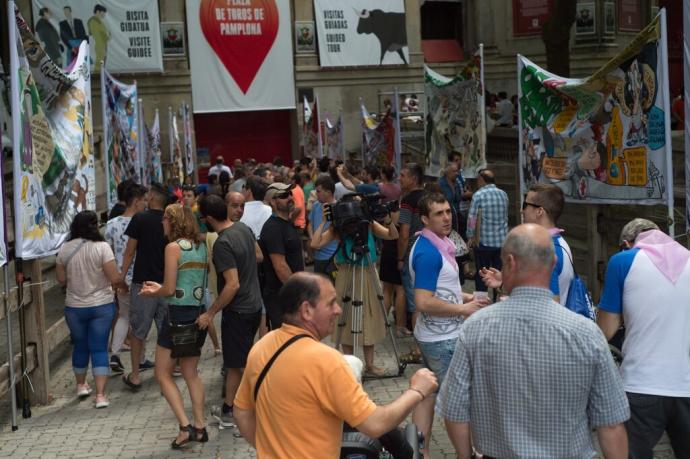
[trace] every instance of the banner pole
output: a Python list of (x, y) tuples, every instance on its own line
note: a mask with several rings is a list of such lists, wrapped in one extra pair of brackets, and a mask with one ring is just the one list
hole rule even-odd
[(323, 159), (323, 149), (321, 125), (320, 112), (321, 107), (319, 101), (318, 94), (316, 94), (315, 97), (316, 119), (317, 123), (318, 145), (319, 151), (319, 157)]
[(396, 86), (394, 91), (394, 95), (395, 101), (393, 106), (396, 107), (396, 127), (395, 125), (396, 132), (394, 149), (395, 151), (395, 163), (396, 171), (399, 175), (401, 168), (402, 163), (401, 156), (401, 135), (400, 114), (401, 104), (400, 104), (398, 87)]
[(108, 212), (112, 207), (113, 203), (112, 202), (110, 178), (110, 161), (108, 148), (110, 135), (109, 126), (110, 121), (107, 116), (107, 102), (106, 73), (105, 67), (103, 62), (101, 62), (100, 71), (101, 93), (102, 116), (103, 122), (103, 155), (106, 184), (106, 197)]
[[(145, 132), (143, 118), (143, 101), (142, 97), (137, 99), (138, 105), (138, 138), (138, 148), (139, 152), (138, 157), (139, 165), (140, 183), (145, 186), (146, 183), (145, 174), (144, 176), (145, 168), (144, 136)], [(137, 95), (138, 93), (138, 87), (137, 89)]]
[(673, 167), (670, 113), (671, 106), (669, 92), (669, 81), (667, 35), (666, 13), (666, 9), (663, 7), (659, 13), (661, 16), (661, 41), (662, 65), (664, 77), (664, 86), (663, 93), (665, 118), (664, 123), (666, 127), (665, 134), (667, 187), (666, 191), (667, 195), (668, 219), (668, 232), (671, 237), (675, 237), (674, 195), (673, 184)]
[[(518, 188), (519, 202), (519, 206), (516, 210), (518, 216), (521, 215), (520, 210), (523, 203), (525, 190), (524, 183), (524, 174), (522, 165), (524, 160), (523, 155), (522, 120), (521, 111), (520, 107), (522, 94), (521, 85), (521, 78), (520, 74), (522, 65), (521, 64), (521, 54), (516, 54), (517, 66), (517, 87), (518, 105), (517, 109), (518, 117), (518, 165), (517, 163), (519, 182)], [(482, 112), (484, 118), (485, 116), (486, 108)], [(483, 100), (485, 91), (483, 91), (482, 98)], [(483, 49), (482, 44), (479, 49)], [(483, 105), (485, 106), (485, 101), (483, 101)], [(482, 63), (482, 70), (483, 68), (483, 61)], [(485, 132), (486, 130), (486, 123), (485, 125)]]

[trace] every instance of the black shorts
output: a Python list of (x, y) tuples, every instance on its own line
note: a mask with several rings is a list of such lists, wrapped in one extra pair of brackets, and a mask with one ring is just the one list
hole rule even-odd
[(260, 310), (252, 313), (240, 313), (229, 310), (223, 312), (221, 324), (221, 334), (223, 357), (224, 368), (245, 368), (248, 354), (253, 344), (255, 336), (260, 324), (262, 314)]
[(380, 259), (379, 278), (382, 282), (390, 283), (396, 285), (402, 285), (401, 274), (397, 267), (397, 240), (384, 240)]
[[(167, 314), (162, 322), (161, 331), (157, 340), (157, 344), (162, 347), (168, 349), (172, 349), (172, 343), (170, 337), (170, 322), (177, 324), (187, 324), (195, 322), (200, 314), (205, 312), (205, 307), (200, 310), (198, 306), (188, 306), (168, 305), (167, 310)], [(199, 330), (197, 337), (197, 345), (200, 350), (203, 346), (207, 335), (207, 330)]]

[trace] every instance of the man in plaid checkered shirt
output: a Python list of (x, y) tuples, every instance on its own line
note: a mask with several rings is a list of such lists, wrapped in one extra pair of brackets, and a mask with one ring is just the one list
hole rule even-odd
[(445, 420), (448, 432), (459, 458), (469, 458), (471, 454), (470, 426), (474, 445), (487, 458), (590, 458), (595, 454), (590, 431), (596, 428), (601, 449), (606, 458), (628, 458), (628, 445), (624, 423), (631, 415), (619, 373), (613, 361), (605, 338), (595, 323), (564, 308), (552, 299), (549, 283), (555, 260), (553, 243), (547, 230), (535, 224), (525, 224), (517, 227), (508, 234), (502, 250), (503, 270), (503, 288), (511, 295), (508, 299), (476, 312), (464, 322), (457, 340), (457, 347), (438, 396), (437, 411)]
[(501, 260), (500, 255), (501, 247), (508, 231), (508, 197), (506, 193), (495, 185), (495, 177), (492, 171), (485, 169), (478, 172), (477, 183), (480, 188), (473, 196), (468, 217), (467, 234), (469, 245), (474, 249), (476, 270), (475, 285), (477, 291), (488, 291), (479, 273), (482, 268), (492, 268), (501, 269)]

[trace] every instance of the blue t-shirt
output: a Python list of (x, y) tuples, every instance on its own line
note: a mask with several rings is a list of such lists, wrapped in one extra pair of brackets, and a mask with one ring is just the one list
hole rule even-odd
[(623, 309), (622, 298), (624, 290), (624, 283), (633, 263), (635, 257), (639, 251), (639, 248), (632, 248), (632, 249), (620, 252), (611, 257), (606, 270), (604, 287), (602, 296), (600, 300), (599, 308), (607, 312), (617, 314), (621, 314)]
[[(326, 261), (330, 259), (336, 251), (338, 246), (338, 242), (334, 240), (321, 248), (314, 252), (314, 259), (320, 261)], [(323, 219), (322, 204), (317, 201), (313, 205), (309, 215), (309, 220), (312, 226), (312, 230), (315, 231), (321, 223)], [(326, 221), (322, 230), (326, 231), (331, 226), (331, 222)]]

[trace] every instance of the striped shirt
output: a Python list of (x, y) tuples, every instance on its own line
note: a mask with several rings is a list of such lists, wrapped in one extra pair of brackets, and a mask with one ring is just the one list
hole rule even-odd
[(536, 287), (520, 287), (513, 289), (508, 299), (476, 312), (462, 325), (454, 355), (439, 394), (437, 408), (439, 415), (452, 422), (471, 423), (476, 449), (491, 457), (570, 458), (591, 458), (595, 453), (589, 429), (622, 423), (629, 418), (630, 413), (621, 378), (612, 358), (605, 337), (593, 322), (570, 311), (554, 302), (550, 290)]
[(467, 237), (471, 238), (475, 236), (477, 221), (477, 215), (481, 210), (480, 235), (480, 239), (479, 244), (488, 247), (498, 248), (501, 247), (507, 235), (508, 229), (508, 197), (505, 191), (497, 188), (495, 184), (487, 184), (481, 188), (473, 195), (468, 218)]

